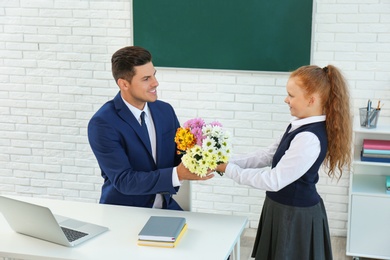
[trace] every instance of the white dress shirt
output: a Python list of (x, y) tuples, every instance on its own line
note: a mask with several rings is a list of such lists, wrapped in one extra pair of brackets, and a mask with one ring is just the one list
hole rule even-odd
[[(258, 150), (249, 154), (235, 157), (231, 159), (226, 168), (225, 175), (240, 184), (248, 185), (252, 187), (269, 191), (277, 191), (285, 187), (298, 179), (306, 173), (308, 169), (312, 166), (317, 159), (320, 153), (320, 142), (317, 136), (313, 133), (304, 131), (296, 135), (292, 141), (289, 148), (275, 167), (271, 169), (272, 160), (281, 140), (282, 135), (272, 144), (264, 150)], [(326, 117), (324, 116), (315, 116), (302, 119), (294, 118), (291, 122), (292, 128), (288, 131), (290, 132), (306, 124), (317, 122), (325, 121)]]

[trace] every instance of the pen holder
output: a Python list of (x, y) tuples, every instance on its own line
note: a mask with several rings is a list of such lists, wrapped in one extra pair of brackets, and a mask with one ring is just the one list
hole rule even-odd
[(360, 117), (360, 123), (362, 127), (371, 128), (376, 128), (378, 120), (380, 109), (377, 109), (373, 108), (369, 110), (368, 111), (366, 107), (359, 109)]

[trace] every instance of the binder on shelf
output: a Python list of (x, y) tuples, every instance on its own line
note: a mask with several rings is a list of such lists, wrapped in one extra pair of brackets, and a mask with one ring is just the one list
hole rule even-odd
[(390, 150), (385, 150), (371, 149), (367, 149), (363, 148), (363, 153), (366, 154), (384, 155), (390, 156)]
[(175, 242), (186, 223), (186, 219), (183, 217), (159, 216), (151, 216), (141, 230), (138, 235), (138, 239), (141, 240), (159, 241), (166, 242)]
[(361, 161), (373, 162), (390, 163), (390, 140), (385, 140), (367, 139), (363, 139), (363, 144), (361, 156)]
[(382, 140), (368, 139), (364, 139), (363, 142), (363, 148), (365, 149), (382, 150), (390, 150), (390, 140)]
[(390, 194), (390, 176), (386, 176), (386, 193)]
[(138, 240), (138, 245), (143, 246), (161, 247), (172, 248), (176, 247), (183, 235), (187, 229), (187, 224), (185, 224), (182, 229), (175, 241), (173, 242), (156, 241), (150, 240)]
[(390, 163), (390, 158), (386, 158), (374, 157), (368, 157), (363, 155), (363, 152), (361, 155), (361, 161), (372, 162), (389, 163)]
[(364, 157), (379, 158), (390, 158), (390, 154), (379, 154), (369, 153), (365, 153), (367, 152), (363, 150), (362, 156), (363, 155)]

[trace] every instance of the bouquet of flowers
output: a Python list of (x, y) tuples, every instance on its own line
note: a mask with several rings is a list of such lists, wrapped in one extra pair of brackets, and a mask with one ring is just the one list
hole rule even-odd
[(215, 121), (207, 125), (202, 118), (196, 118), (187, 121), (183, 125), (183, 127), (178, 128), (176, 133), (175, 140), (179, 154), (183, 154), (182, 161), (184, 166), (199, 176), (205, 176), (209, 169), (215, 169), (218, 164), (227, 162), (231, 154), (230, 133), (222, 129), (222, 126), (219, 122)]

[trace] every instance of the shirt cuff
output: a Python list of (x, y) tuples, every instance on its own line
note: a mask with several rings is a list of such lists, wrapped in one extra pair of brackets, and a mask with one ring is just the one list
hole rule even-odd
[(182, 182), (179, 180), (177, 172), (177, 167), (174, 167), (172, 171), (172, 183), (173, 187), (176, 187), (181, 186)]
[(225, 170), (224, 175), (229, 178), (233, 178), (233, 171), (234, 171), (236, 167), (234, 166), (237, 166), (233, 163), (229, 162), (226, 166)]

